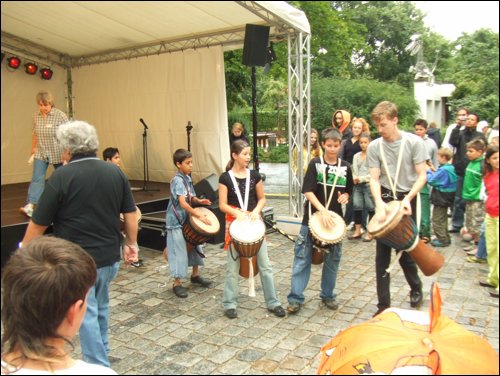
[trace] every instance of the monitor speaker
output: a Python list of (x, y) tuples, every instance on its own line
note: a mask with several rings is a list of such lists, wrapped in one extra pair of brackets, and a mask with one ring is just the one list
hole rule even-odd
[(243, 64), (247, 66), (263, 66), (267, 63), (268, 45), (270, 27), (250, 24), (246, 24), (244, 44), (243, 55)]

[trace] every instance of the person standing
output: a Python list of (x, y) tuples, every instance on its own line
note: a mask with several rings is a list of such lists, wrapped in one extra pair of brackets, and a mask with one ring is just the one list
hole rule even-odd
[(342, 140), (346, 140), (351, 138), (352, 134), (351, 130), (349, 126), (351, 121), (351, 114), (344, 110), (338, 110), (334, 112), (332, 122), (333, 128), (338, 130), (342, 136)]
[[(386, 203), (395, 200), (400, 200), (404, 211), (415, 219), (416, 207), (416, 196), (426, 182), (427, 158), (427, 152), (423, 141), (419, 136), (398, 130), (398, 109), (394, 103), (385, 101), (378, 104), (373, 110), (371, 115), (381, 137), (371, 142), (368, 148), (367, 155), (371, 178), (370, 183), (371, 192), (375, 202), (375, 216), (381, 223), (385, 220), (387, 213), (387, 207)], [(390, 274), (385, 270), (389, 267), (391, 260), (391, 248), (377, 239), (376, 244), (376, 278), (378, 302), (376, 315), (391, 306), (390, 287)], [(422, 282), (418, 274), (417, 266), (407, 252), (401, 251), (399, 263), (403, 270), (406, 279), (410, 287), (410, 307), (418, 307), (423, 301)]]
[[(351, 165), (338, 157), (342, 137), (340, 132), (333, 128), (326, 128), (322, 133), (322, 146), (324, 150), (324, 157), (311, 159), (304, 179), (302, 191), (307, 200), (304, 206), (304, 214), (299, 234), (294, 249), (294, 258), (292, 266), (291, 289), (288, 295), (288, 304), (287, 311), (292, 314), (298, 313), (305, 301), (304, 291), (308, 284), (311, 272), (313, 246), (309, 226), (310, 216), (319, 211), (321, 220), (327, 229), (331, 229), (336, 225), (330, 211), (334, 212), (341, 217), (342, 213), (341, 205), (347, 204), (352, 191), (353, 183)], [(325, 253), (321, 277), (320, 298), (327, 308), (334, 310), (338, 309), (335, 290), (336, 280), (342, 253), (342, 241), (329, 245)]]
[(70, 160), (67, 165), (55, 171), (51, 176), (29, 223), (22, 241), (23, 246), (42, 234), (52, 223), (54, 236), (75, 242), (91, 255), (97, 265), (97, 279), (95, 285), (89, 291), (87, 302), (87, 310), (79, 333), (83, 357), (86, 362), (102, 365), (106, 367), (110, 366), (108, 355), (109, 349), (108, 331), (109, 327), (109, 285), (118, 272), (120, 260), (120, 212), (124, 217), (125, 243), (123, 249), (125, 265), (138, 256), (137, 233), (138, 229), (136, 208), (128, 180), (122, 171), (112, 164), (101, 160), (97, 157), (99, 143), (95, 127), (83, 121), (71, 121), (57, 127), (56, 136), (63, 151), (63, 159)]
[(59, 168), (62, 164), (62, 149), (58, 144), (56, 138), (56, 131), (59, 125), (68, 121), (67, 115), (60, 110), (54, 107), (54, 98), (50, 92), (46, 91), (40, 91), (36, 96), (36, 100), (39, 110), (34, 116), (34, 124), (33, 128), (31, 154), (29, 163), (33, 163), (33, 169), (31, 182), (28, 189), (27, 204), (20, 208), (20, 212), (31, 218), (35, 206), (36, 206), (44, 189), (46, 174), (49, 164), (53, 165), (55, 169)]
[(249, 143), (247, 136), (245, 134), (245, 130), (244, 125), (238, 122), (234, 122), (236, 123), (233, 123), (229, 137), (230, 141), (230, 146), (237, 140), (242, 140), (248, 143)]
[(467, 143), (471, 141), (475, 138), (481, 138), (486, 145), (486, 140), (482, 132), (478, 132), (476, 128), (479, 121), (479, 116), (472, 112), (468, 114), (464, 129), (460, 130), (458, 126), (454, 128), (451, 134), (449, 142), (455, 149), (455, 153), (453, 159), (453, 164), (458, 177), (457, 184), (457, 190), (455, 196), (453, 208), (452, 224), (449, 233), (459, 233), (464, 224), (465, 208), (465, 201), (462, 196), (464, 178), (466, 167), (469, 161), (466, 154), (467, 150)]
[[(266, 202), (262, 179), (258, 171), (248, 169), (251, 157), (251, 148), (245, 141), (237, 140), (231, 146), (231, 159), (226, 167), (226, 171), (219, 177), (219, 208), (226, 216), (225, 248), (227, 252), (227, 269), (225, 279), (222, 302), (225, 316), (230, 319), (237, 319), (238, 285), (238, 273), (240, 266), (240, 258), (234, 259), (229, 247), (231, 240), (228, 227), (235, 219), (255, 221), (261, 219), (261, 212)], [(267, 243), (264, 238), (256, 256), (258, 268), (266, 305), (268, 310), (278, 317), (285, 317), (286, 313), (277, 297), (272, 270), (268, 254)]]
[(462, 107), (457, 110), (457, 115), (454, 124), (449, 125), (446, 130), (445, 135), (441, 144), (442, 147), (446, 147), (451, 149), (455, 154), (455, 148), (451, 145), (449, 141), (451, 136), (452, 131), (457, 128), (461, 130), (465, 129), (465, 125), (469, 111), (466, 107)]

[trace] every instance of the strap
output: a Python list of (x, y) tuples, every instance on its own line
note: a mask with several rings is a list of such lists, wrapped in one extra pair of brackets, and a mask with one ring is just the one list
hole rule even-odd
[[(335, 172), (335, 176), (331, 191), (326, 205), (326, 209), (329, 210), (328, 207), (329, 208), (331, 202), (338, 178), (338, 173), (340, 169), (341, 161), (340, 157), (338, 159), (337, 169)], [(324, 169), (323, 172), (323, 181), (324, 195), (326, 201), (327, 193), (326, 182), (326, 178), (328, 166), (324, 162), (322, 154), (320, 157), (321, 164), (321, 168)], [(309, 200), (309, 218), (311, 218), (312, 214), (311, 204)]]
[[(192, 199), (188, 185), (188, 184), (182, 175), (177, 175), (171, 180), (175, 179), (176, 176), (179, 176), (184, 184), (185, 187), (187, 192), (188, 200), (189, 205), (191, 206), (191, 199)], [(172, 207), (177, 220), (182, 227), (183, 225), (183, 223), (181, 223), (180, 218), (180, 216), (177, 211), (175, 207), (175, 204), (172, 204)]]
[(250, 171), (247, 167), (246, 171), (245, 192), (245, 200), (243, 201), (239, 187), (236, 181), (236, 179), (232, 170), (229, 171), (229, 175), (232, 181), (238, 200), (240, 207), (243, 211), (247, 211), (249, 199), (250, 181)]
[(384, 168), (386, 171), (389, 182), (394, 198), (397, 198), (396, 194), (397, 182), (400, 170), (406, 139), (405, 135), (404, 137), (404, 132), (401, 133), (402, 138), (399, 152), (398, 157), (395, 177), (393, 182), (392, 180), (383, 149), (383, 139), (381, 139), (379, 146), (381, 157)]

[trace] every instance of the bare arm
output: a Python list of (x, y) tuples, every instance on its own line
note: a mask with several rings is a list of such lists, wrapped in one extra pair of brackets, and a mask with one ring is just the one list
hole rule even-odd
[(198, 211), (194, 208), (186, 201), (186, 197), (184, 196), (178, 196), (180, 206), (190, 215), (191, 215), (199, 219), (204, 223), (211, 226), (211, 222), (205, 217), (206, 216), (199, 211)]
[(124, 250), (124, 255), (125, 263), (127, 266), (129, 262), (137, 259), (138, 255), (139, 249), (137, 242), (138, 223), (137, 212), (133, 211), (135, 212), (123, 213), (124, 221), (124, 230), (126, 238), (123, 250)]
[(43, 235), (48, 227), (49, 226), (45, 226), (39, 225), (33, 222), (31, 219), (27, 227), (26, 232), (22, 240), (22, 243), (25, 244), (29, 243), (32, 239), (36, 238)]
[(257, 183), (255, 189), (256, 189), (257, 201), (258, 199), (257, 204), (253, 211), (250, 214), (250, 218), (255, 220), (260, 218), (260, 214), (264, 207), (266, 203), (266, 200), (263, 185), (262, 180)]
[(227, 199), (228, 195), (228, 190), (226, 185), (222, 184), (219, 183), (219, 208), (222, 212), (230, 215), (234, 217), (243, 219), (245, 217), (245, 213), (241, 210), (236, 208), (231, 207), (228, 203)]

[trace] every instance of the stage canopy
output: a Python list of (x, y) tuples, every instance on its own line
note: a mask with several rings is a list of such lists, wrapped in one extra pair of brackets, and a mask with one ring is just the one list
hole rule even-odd
[[(143, 179), (144, 128), (139, 119), (143, 119), (148, 126), (147, 135), (149, 180), (168, 181), (176, 171), (170, 158), (174, 150), (181, 147), (187, 148), (186, 125), (192, 123), (191, 144), (195, 164), (193, 176), (195, 181), (213, 172), (220, 174), (229, 158), (223, 50), (243, 48), (245, 24), (270, 25), (270, 40), (286, 42), (293, 56), (289, 72), (298, 89), (292, 86), (291, 101), (298, 102), (294, 97), (302, 97), (302, 46), (310, 35), (309, 24), (304, 13), (281, 1), (134, 1), (126, 2), (98, 1), (69, 1), (57, 2), (7, 1), (1, 6), (2, 54), (18, 56), (24, 62), (32, 61), (41, 66), (48, 66), (55, 72), (50, 82), (28, 75), (21, 69), (11, 72), (2, 62), (2, 184), (30, 181), (31, 167), (26, 162), (30, 153), (33, 114), (37, 109), (34, 97), (39, 90), (50, 90), (55, 94), (57, 107), (65, 111), (76, 119), (85, 120), (96, 126), (100, 140), (100, 151), (109, 146), (120, 148), (125, 170), (130, 179)], [(303, 118), (302, 109), (295, 117)]]

